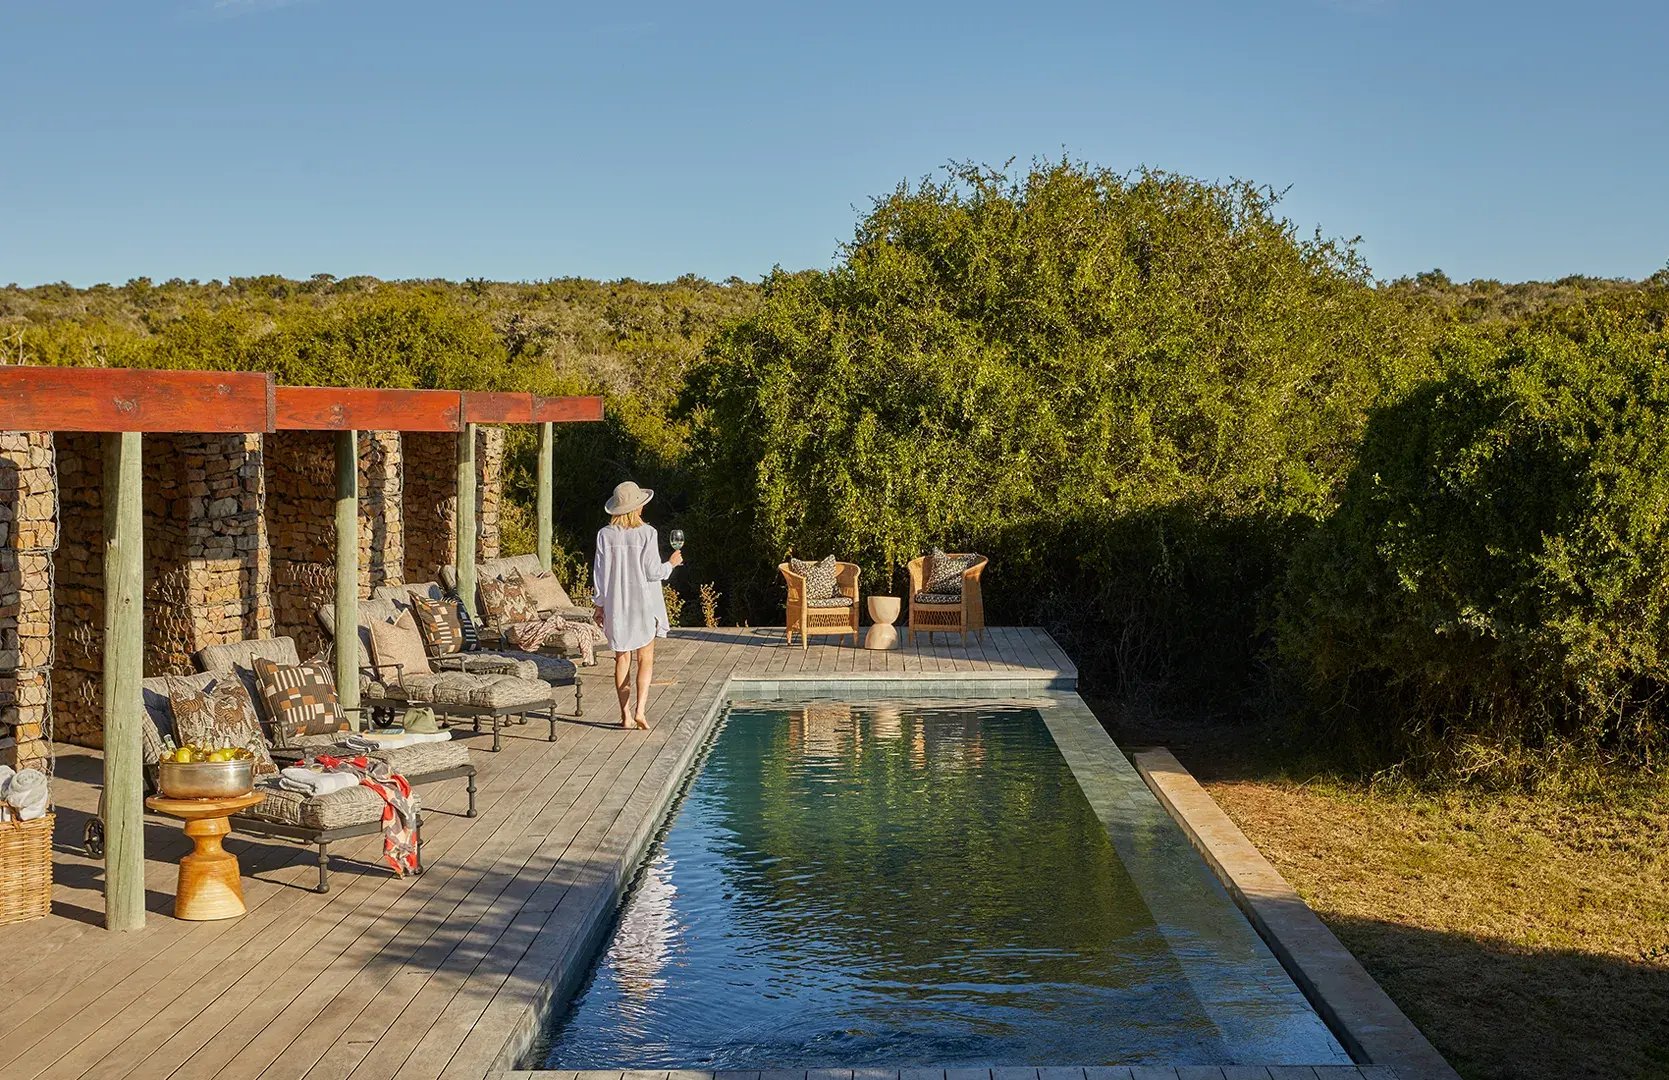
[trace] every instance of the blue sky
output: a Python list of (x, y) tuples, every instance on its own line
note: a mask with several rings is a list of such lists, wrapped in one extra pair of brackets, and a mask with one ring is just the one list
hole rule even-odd
[(421, 0), (0, 0), (0, 282), (93, 282), (278, 273), (510, 279), (763, 275), (772, 267), (828, 266), (871, 197), (956, 159), (989, 162), (1066, 154), (1123, 171), (1144, 164), (1207, 178), (1242, 177), (1290, 189), (1283, 209), (1302, 229), (1354, 237), (1381, 278), (1440, 267), (1454, 277), (1549, 278), (1571, 273), (1642, 277), (1669, 263), (1669, 4), (1384, 0), (987, 4), (835, 3), (428, 3)]

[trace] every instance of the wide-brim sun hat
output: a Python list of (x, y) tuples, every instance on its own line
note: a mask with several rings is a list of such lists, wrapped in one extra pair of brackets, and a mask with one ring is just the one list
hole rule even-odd
[(612, 516), (630, 513), (646, 505), (654, 496), (654, 490), (641, 487), (634, 482), (628, 480), (617, 485), (605, 506), (605, 512)]

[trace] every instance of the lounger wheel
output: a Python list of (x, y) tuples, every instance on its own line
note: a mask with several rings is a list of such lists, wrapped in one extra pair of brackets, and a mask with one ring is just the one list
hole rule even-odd
[(95, 859), (102, 859), (105, 853), (105, 831), (104, 824), (100, 818), (94, 817), (87, 822), (84, 832), (84, 847), (87, 857)]

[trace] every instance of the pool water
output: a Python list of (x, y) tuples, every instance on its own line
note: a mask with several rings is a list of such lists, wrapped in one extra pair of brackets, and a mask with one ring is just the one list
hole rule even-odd
[[(789, 707), (733, 707), (663, 837), (652, 847), (605, 949), (573, 1003), (547, 1036), (545, 1068), (787, 1068), (1349, 1061), (1255, 938), (1218, 889), (1210, 931), (1161, 924), (1036, 707), (813, 702)], [(1162, 859), (1176, 860), (1175, 833)]]

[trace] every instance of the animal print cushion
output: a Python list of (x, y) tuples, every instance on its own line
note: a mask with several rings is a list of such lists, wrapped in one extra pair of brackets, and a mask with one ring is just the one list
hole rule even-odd
[(937, 602), (954, 603), (959, 601), (963, 591), (963, 574), (981, 559), (978, 554), (949, 555), (939, 548), (933, 548), (926, 564), (927, 579), (923, 593), (948, 598)]
[(273, 742), (280, 746), (288, 746), (291, 740), (306, 735), (327, 734), (350, 729), (342, 712), (329, 665), (321, 660), (292, 665), (279, 664), (260, 656), (251, 661), (268, 713), (273, 717)]
[(167, 681), (175, 738), (180, 745), (190, 744), (207, 749), (238, 747), (250, 750), (255, 758), (254, 773), (257, 777), (276, 774), (278, 770), (270, 754), (250, 697), (240, 681), (232, 677), (219, 677), (205, 686), (194, 685), (194, 681), (170, 676)]
[(529, 575), (518, 570), (511, 573), (510, 577), (521, 584), (540, 612), (554, 611), (560, 608), (572, 608), (576, 606), (553, 573), (547, 571)]
[(479, 589), (488, 620), (496, 626), (504, 627), (517, 623), (537, 620), (539, 616), (538, 605), (522, 585), (519, 578), (483, 580), (480, 584)]
[(412, 594), (413, 610), (429, 656), (451, 655), (464, 651), (465, 641), (457, 603), (447, 600), (437, 600), (424, 596)]
[(811, 562), (790, 558), (790, 565), (794, 572), (802, 576), (806, 583), (806, 600), (811, 601), (830, 599), (836, 595), (838, 567), (836, 558), (832, 554), (817, 562)]

